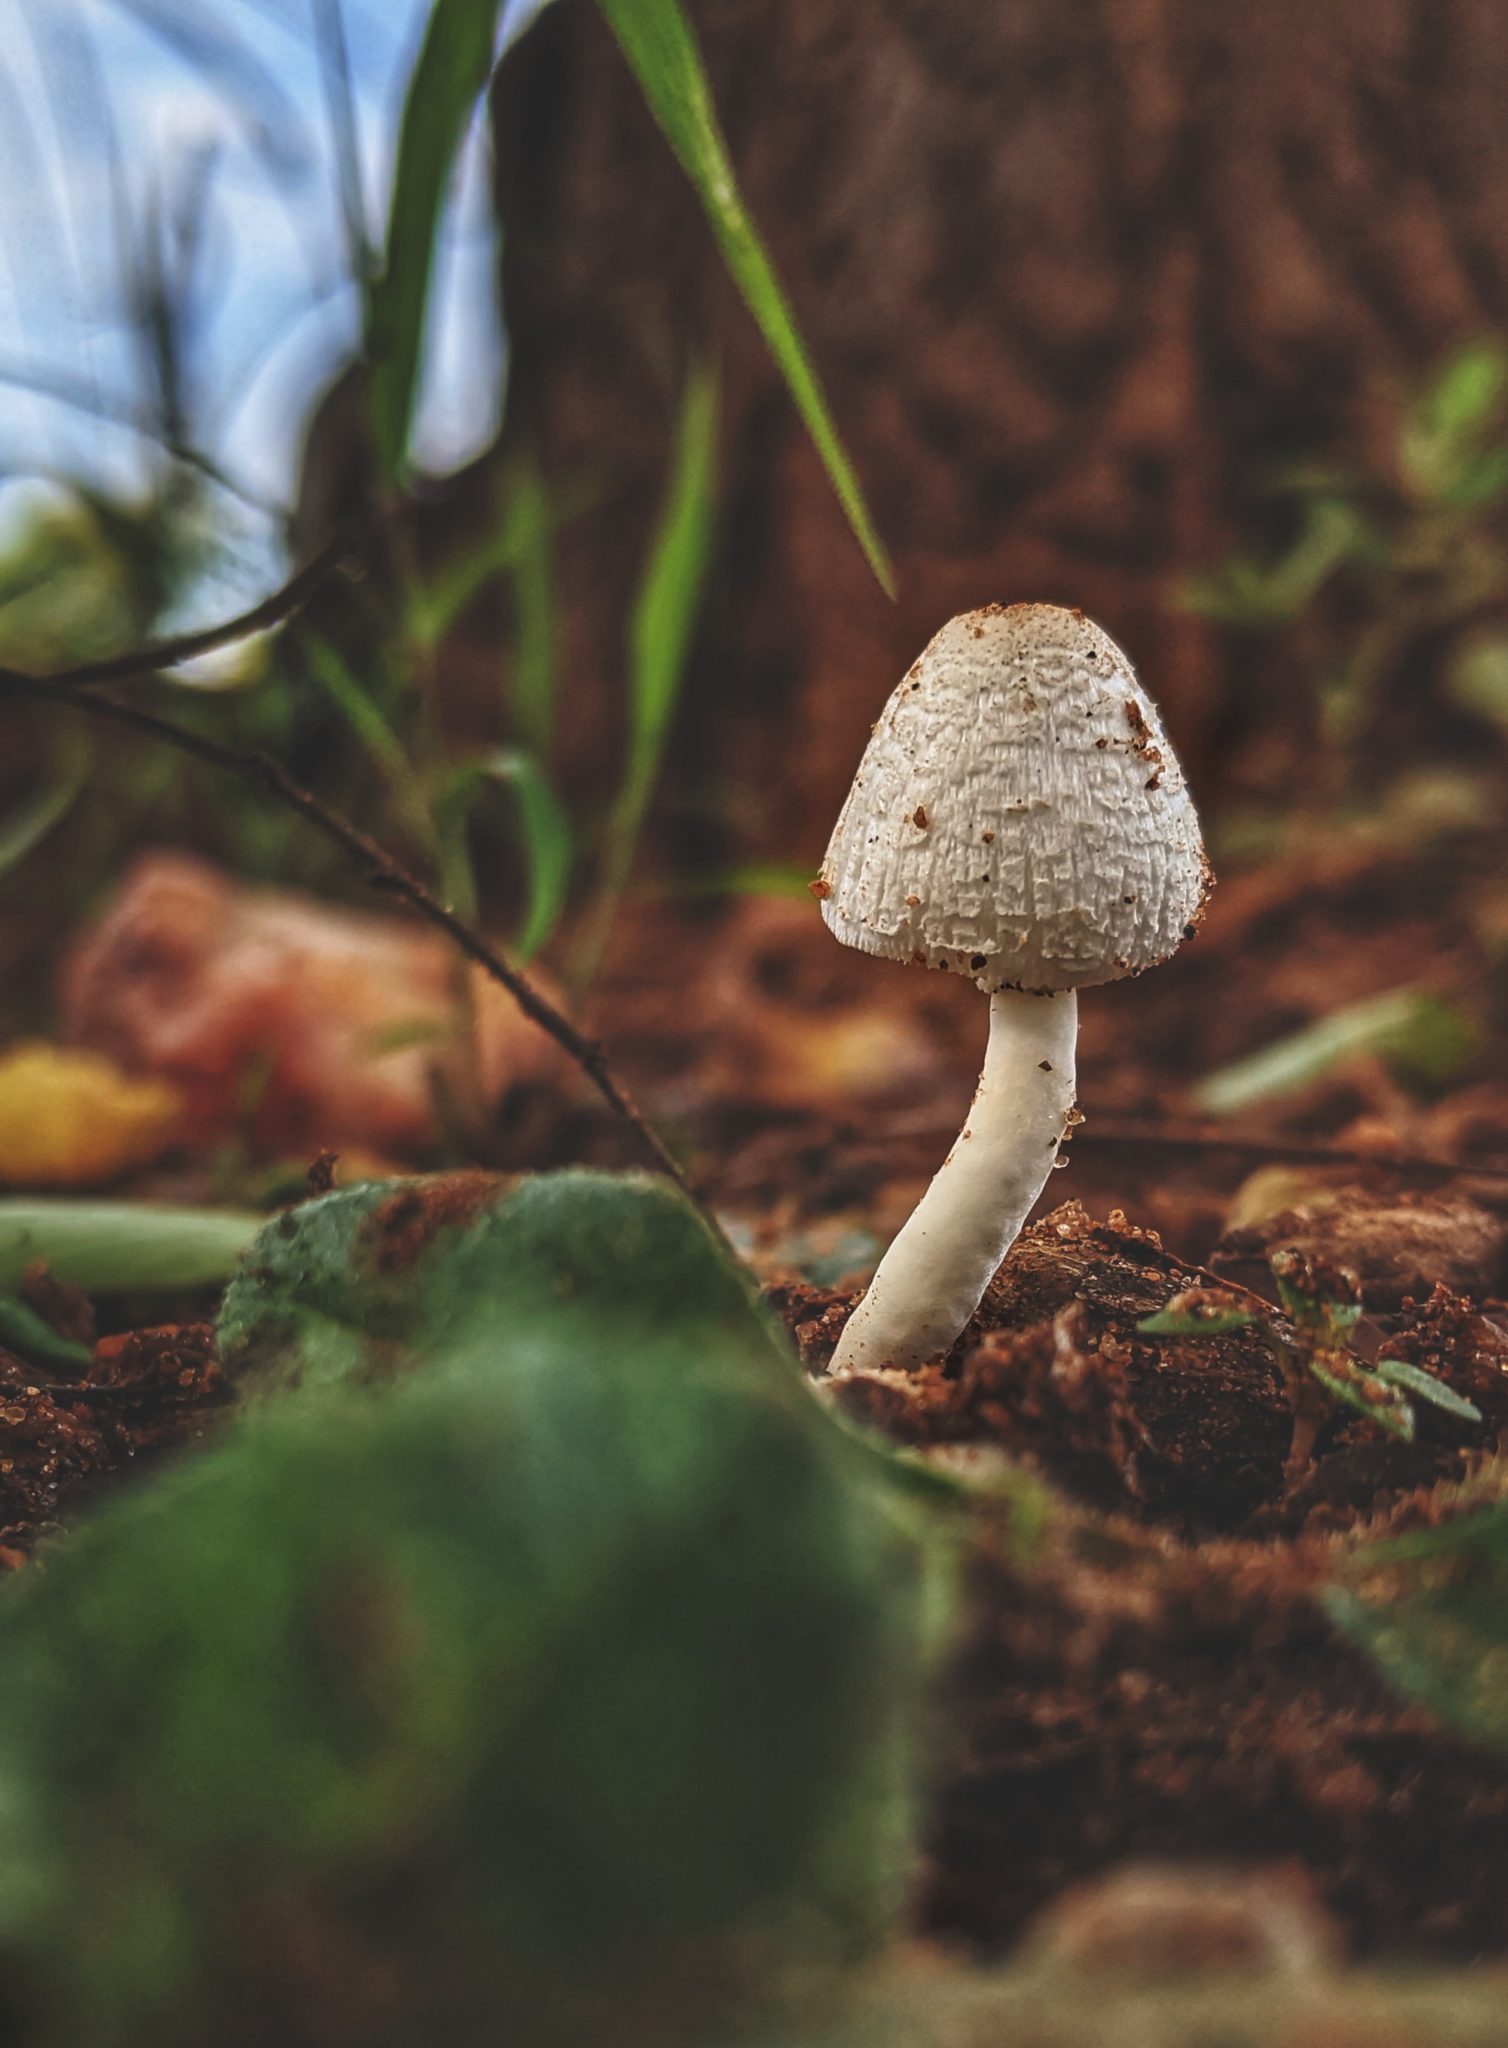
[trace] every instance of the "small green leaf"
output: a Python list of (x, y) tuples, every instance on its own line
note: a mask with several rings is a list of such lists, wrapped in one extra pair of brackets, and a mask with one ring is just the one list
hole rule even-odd
[(1150, 1335), (1183, 1335), (1201, 1337), (1218, 1335), (1249, 1327), (1259, 1320), (1253, 1310), (1232, 1307), (1207, 1310), (1193, 1308), (1178, 1310), (1171, 1306), (1138, 1321), (1136, 1327), (1139, 1333)]
[(367, 348), (372, 367), (372, 416), (378, 455), (385, 477), (396, 481), (405, 464), (417, 393), (430, 280), (444, 199), (451, 172), (468, 124), (491, 72), (501, 0), (435, 0), (408, 87), (400, 125), (383, 266), (369, 293)]
[(1405, 1442), (1412, 1442), (1415, 1434), (1415, 1417), (1406, 1396), (1341, 1352), (1319, 1352), (1305, 1361), (1313, 1378), (1335, 1398), (1390, 1434)]
[(1479, 1423), (1484, 1419), (1475, 1404), (1422, 1367), (1405, 1360), (1390, 1358), (1378, 1361), (1374, 1368), (1375, 1376), (1390, 1385), (1401, 1388), (1443, 1411), (1463, 1420)]
[(725, 262), (774, 356), (855, 534), (883, 590), (894, 596), (890, 565), (777, 276), (739, 192), (694, 35), (680, 0), (597, 0), (657, 120), (697, 192)]
[(0, 1345), (32, 1363), (71, 1372), (81, 1371), (90, 1365), (92, 1354), (88, 1345), (64, 1337), (24, 1302), (12, 1295), (0, 1295)]
[(1359, 1054), (1379, 1054), (1410, 1077), (1435, 1085), (1453, 1075), (1471, 1054), (1475, 1038), (1470, 1023), (1458, 1010), (1428, 992), (1407, 986), (1347, 1005), (1202, 1079), (1191, 1092), (1195, 1107), (1216, 1117), (1233, 1114), (1271, 1097), (1294, 1093), (1321, 1079), (1340, 1063)]
[(1283, 1309), (1295, 1325), (1306, 1347), (1342, 1355), (1346, 1352), (1348, 1336), (1361, 1319), (1363, 1308), (1357, 1276), (1348, 1269), (1335, 1266), (1291, 1245), (1273, 1250), (1269, 1263)]
[(1421, 496), (1449, 505), (1470, 506), (1488, 503), (1508, 487), (1508, 453), (1489, 444), (1490, 437), (1501, 434), (1505, 401), (1508, 397), (1508, 352), (1496, 341), (1473, 344), (1451, 358), (1417, 402), (1401, 431), (1399, 457), (1404, 478)]

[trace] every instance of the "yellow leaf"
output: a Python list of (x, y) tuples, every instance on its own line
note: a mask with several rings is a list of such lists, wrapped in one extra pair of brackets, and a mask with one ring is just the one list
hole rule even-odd
[(131, 1077), (101, 1055), (32, 1041), (0, 1053), (0, 1181), (16, 1185), (72, 1187), (108, 1180), (131, 1168), (149, 1163), (163, 1151), (182, 1115), (182, 1101), (178, 1091), (163, 1081)]

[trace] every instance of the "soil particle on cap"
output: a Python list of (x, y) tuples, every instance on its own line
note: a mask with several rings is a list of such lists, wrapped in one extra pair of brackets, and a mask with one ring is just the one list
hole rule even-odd
[(831, 896), (831, 886), (825, 878), (819, 877), (808, 882), (806, 886), (811, 895), (820, 900), (824, 900)]
[(918, 830), (927, 830), (929, 826), (929, 820), (925, 807), (919, 804), (913, 812), (911, 821)]

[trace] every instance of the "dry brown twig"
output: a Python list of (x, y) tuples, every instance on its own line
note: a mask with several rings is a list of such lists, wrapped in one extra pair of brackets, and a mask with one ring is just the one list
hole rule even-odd
[(1075, 1131), (1074, 1142), (1077, 1147), (1104, 1145), (1201, 1153), (1220, 1152), (1267, 1161), (1324, 1166), (1349, 1166), (1414, 1176), (1492, 1180), (1508, 1179), (1508, 1162), (1498, 1158), (1456, 1158), (1405, 1151), (1383, 1151), (1333, 1145), (1299, 1138), (1261, 1137), (1213, 1129), (1134, 1120), (1092, 1110), (1085, 1123)]
[(562, 1049), (663, 1170), (704, 1213), (708, 1214), (680, 1165), (617, 1076), (600, 1042), (586, 1035), (525, 976), (382, 845), (301, 784), (269, 754), (232, 748), (155, 713), (98, 693), (103, 685), (138, 681), (286, 621), (352, 557), (368, 534), (362, 531), (333, 539), (279, 590), (248, 611), (219, 624), (139, 650), (42, 676), (0, 667), (0, 696), (58, 703), (156, 739), (239, 779), (259, 784), (359, 863), (369, 884), (403, 901), (420, 917), (446, 934), (465, 956), (510, 994), (521, 1010)]

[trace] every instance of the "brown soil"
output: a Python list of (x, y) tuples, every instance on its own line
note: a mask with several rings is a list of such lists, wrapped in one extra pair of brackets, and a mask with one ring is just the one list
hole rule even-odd
[(72, 1511), (112, 1477), (204, 1434), (232, 1398), (214, 1354), (211, 1325), (197, 1323), (146, 1329), (100, 1339), (87, 1372), (65, 1379), (0, 1349), (0, 1566), (15, 1568), (65, 1507)]
[[(1313, 1596), (1332, 1563), (1337, 1532), (1368, 1522), (1407, 1527), (1445, 1511), (1452, 1490), (1508, 1430), (1508, 1336), (1469, 1302), (1440, 1290), (1373, 1331), (1375, 1344), (1425, 1364), (1482, 1408), (1481, 1427), (1421, 1414), (1418, 1442), (1402, 1445), (1341, 1410), (1321, 1435), (1306, 1479), (1284, 1492), (1291, 1416), (1271, 1351), (1247, 1329), (1212, 1338), (1147, 1339), (1134, 1326), (1202, 1275), (1120, 1218), (1097, 1225), (1072, 1203), (1034, 1225), (1013, 1250), (975, 1321), (945, 1362), (920, 1374), (859, 1377), (834, 1391), (846, 1412), (912, 1446), (986, 1448), (1040, 1471), (1068, 1499), (1027, 1564), (1007, 1522), (988, 1528), (972, 1568), (974, 1624), (954, 1668), (947, 1748), (918, 1911), (923, 1928), (990, 1951), (1005, 1946), (1063, 1886), (1132, 1857), (1302, 1864), (1357, 1954), (1466, 1958), (1508, 1951), (1508, 1765), (1450, 1736), (1423, 1710), (1403, 1704), (1327, 1619)], [(822, 1373), (852, 1294), (789, 1283), (770, 1290), (813, 1372)]]
[[(987, 1532), (973, 1569), (975, 1622), (954, 1671), (918, 1924), (988, 1952), (1002, 1947), (1061, 1888), (1135, 1856), (1303, 1866), (1356, 1952), (1454, 1958), (1508, 1954), (1508, 1770), (1399, 1701), (1331, 1627), (1312, 1594), (1343, 1531), (1431, 1516), (1508, 1428), (1508, 1091), (1500, 1080), (1508, 1001), (1481, 906), (1501, 885), (1468, 851), (1395, 861), (1389, 849), (1341, 847), (1223, 885), (1197, 942), (1157, 976), (1085, 997), (1080, 1065), (1087, 1114), (1061, 1185), (1080, 1199), (1029, 1230), (947, 1364), (913, 1379), (855, 1382), (842, 1397), (849, 1410), (930, 1455), (1004, 1457), (1040, 1472), (1064, 1501), (1029, 1563), (1004, 1526)], [(800, 1271), (792, 1246), (868, 1234), (855, 1269), (903, 1219), (959, 1126), (983, 1042), (982, 1005), (952, 978), (883, 967), (833, 945), (806, 900), (709, 914), (645, 910), (628, 918), (600, 1020), (646, 1107), (695, 1163), (700, 1184), (747, 1235), (766, 1274)], [(0, 1354), (0, 1561), (20, 1563), (34, 1534), (125, 1467), (214, 1426), (226, 1397), (203, 1324), (108, 1338), (76, 1384)], [(1329, 1417), (1298, 1487), (1284, 1485), (1293, 1419), (1269, 1348), (1251, 1333), (1151, 1342), (1134, 1325), (1196, 1279), (1267, 1288), (1265, 1254), (1283, 1243), (1355, 1269), (1367, 1308), (1357, 1348), (1414, 1358), (1474, 1400), (1485, 1420), (1475, 1429), (1422, 1409), (1418, 1443), (1389, 1442), (1343, 1412)], [(1337, 1005), (1407, 979), (1457, 992), (1483, 1026), (1483, 1051), (1445, 1094), (1405, 1090), (1378, 1060), (1351, 1060), (1304, 1092), (1202, 1132), (1184, 1093), (1188, 1080)], [(495, 1166), (638, 1162), (632, 1146), (579, 1089), (524, 1091), (495, 1130)], [(784, 1277), (769, 1290), (820, 1376), (855, 1290)], [(372, 1218), (379, 1271), (401, 1271), (439, 1216), (398, 1198)], [(460, 1173), (446, 1181), (449, 1216), (466, 1215), (485, 1182)], [(33, 1298), (58, 1330), (83, 1337), (75, 1303)], [(154, 1190), (181, 1199), (203, 1195), (193, 1178)]]

